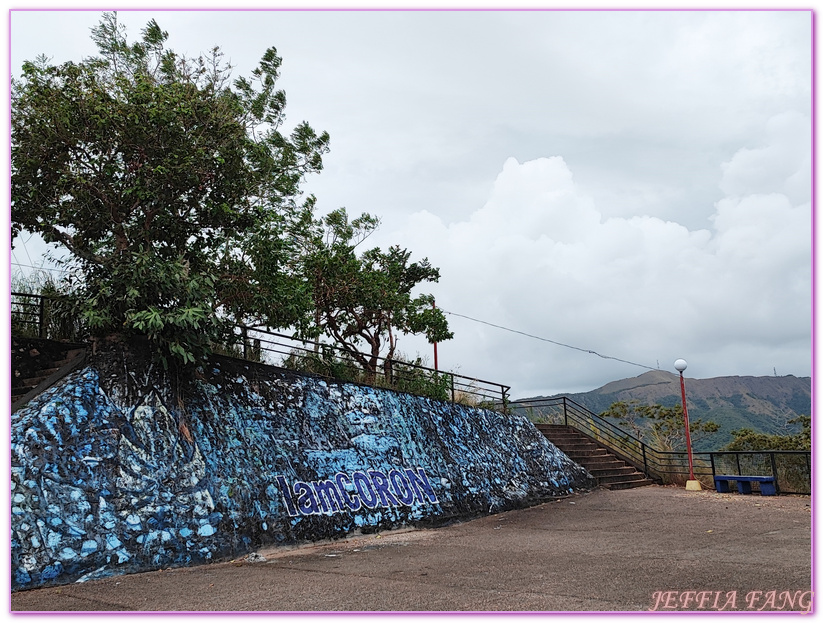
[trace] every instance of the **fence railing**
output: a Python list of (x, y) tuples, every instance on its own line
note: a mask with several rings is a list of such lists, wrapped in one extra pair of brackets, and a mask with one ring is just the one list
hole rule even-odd
[[(358, 363), (351, 353), (336, 345), (300, 339), (259, 327), (238, 326), (234, 326), (234, 339), (216, 348), (215, 352), (292, 370), (352, 382), (384, 387), (437, 399), (481, 407), (506, 409), (509, 399), (509, 386), (449, 372), (435, 370), (415, 362), (377, 357), (375, 370), (368, 370)], [(84, 328), (67, 313), (60, 311), (60, 300), (36, 294), (11, 292), (11, 326), (13, 335), (79, 341), (84, 338)], [(364, 354), (367, 360), (372, 358)]]
[(47, 311), (51, 306), (51, 299), (38, 295), (11, 292), (11, 324), (13, 333), (42, 338), (47, 338)]
[[(618, 456), (659, 482), (682, 483), (689, 477), (688, 454), (684, 451), (660, 451), (565, 396), (553, 398), (511, 401), (508, 406), (511, 410), (523, 412), (533, 420), (570, 426), (586, 434), (610, 449)], [(811, 451), (760, 450), (756, 451), (703, 451), (693, 452), (693, 473), (707, 487), (714, 487), (713, 475), (718, 474), (751, 475), (775, 475), (778, 492), (811, 494)]]
[[(491, 408), (508, 404), (510, 386), (453, 373), (433, 369), (415, 362), (381, 357), (374, 358), (375, 369), (367, 370), (356, 361), (351, 353), (336, 345), (297, 338), (258, 327), (238, 327), (234, 328), (238, 337), (238, 346), (229, 354), (288, 369), (355, 382), (386, 387), (406, 392), (464, 404)], [(371, 355), (363, 354), (368, 359), (372, 359)]]

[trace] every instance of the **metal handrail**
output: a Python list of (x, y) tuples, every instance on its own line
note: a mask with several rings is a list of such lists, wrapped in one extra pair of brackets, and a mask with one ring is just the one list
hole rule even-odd
[[(22, 297), (24, 300), (11, 300), (11, 311), (14, 316), (14, 306), (22, 307), (25, 310), (22, 314), (18, 312), (17, 322), (21, 324), (32, 325), (36, 328), (36, 332), (38, 337), (42, 338), (46, 337), (45, 333), (46, 329), (45, 324), (45, 302), (47, 297), (33, 294), (11, 292), (11, 297)], [(30, 318), (34, 314), (37, 318)], [(34, 312), (27, 310), (34, 309)]]
[[(638, 438), (565, 396), (533, 400), (517, 400), (509, 403), (512, 408), (563, 407), (563, 424), (570, 426), (591, 437), (653, 479), (663, 481), (672, 476), (684, 476), (689, 474), (687, 451), (662, 451), (650, 446)], [(697, 451), (692, 453), (694, 460), (694, 475), (714, 477), (718, 461), (727, 457), (737, 457), (735, 474), (743, 475), (739, 459), (743, 455), (760, 455), (765, 457), (762, 462), (768, 461), (779, 490), (798, 493), (810, 493), (811, 452), (802, 450), (746, 450), (742, 451)], [(804, 457), (805, 467), (795, 480), (804, 480), (804, 485), (800, 490), (787, 484), (788, 477), (780, 478), (780, 467), (778, 458)]]
[[(438, 370), (412, 362), (378, 356), (374, 359), (378, 364), (375, 377), (380, 378), (389, 385), (396, 384), (395, 381), (408, 381), (418, 379), (409, 371), (415, 371), (437, 381), (448, 380), (447, 394), (452, 402), (459, 402), (467, 397), (472, 402), (490, 406), (501, 403), (508, 404), (509, 386), (468, 376)], [(344, 360), (351, 360), (351, 353), (342, 347), (332, 344), (294, 337), (259, 327), (249, 327), (237, 325), (236, 329), (243, 344), (244, 358), (250, 359), (250, 352), (262, 351), (283, 357), (280, 361), (270, 360), (266, 363), (288, 367), (282, 365), (288, 358), (296, 356), (301, 359), (308, 361), (326, 351), (335, 354)], [(388, 362), (390, 378), (386, 378), (386, 366)], [(372, 358), (367, 353), (360, 353), (367, 357)]]
[[(377, 357), (378, 369), (370, 379), (368, 372), (356, 382), (365, 382), (370, 385), (379, 384), (409, 393), (420, 393), (421, 377), (429, 390), (436, 390), (437, 397), (455, 402), (491, 408), (502, 403), (505, 413), (509, 400), (510, 386), (449, 372), (440, 371), (413, 362)], [(233, 349), (231, 344), (223, 345), (223, 349), (233, 356), (249, 360), (261, 359), (264, 352), (271, 356), (264, 363), (289, 368), (284, 365), (290, 358), (308, 362), (314, 357), (331, 353), (343, 361), (353, 362), (351, 353), (336, 345), (303, 339), (271, 331), (267, 327), (234, 325), (235, 344), (243, 346), (240, 353)], [(11, 310), (13, 323), (33, 326), (37, 336), (43, 338), (49, 337), (45, 321), (46, 301), (56, 298), (37, 294), (12, 292)], [(366, 358), (372, 358), (367, 353), (362, 353)], [(316, 375), (325, 376), (321, 373), (311, 372)]]
[(565, 396), (533, 400), (523, 400), (513, 401), (509, 404), (514, 408), (521, 407), (562, 407), (563, 417), (563, 423), (577, 429), (607, 446), (622, 458), (648, 475), (650, 470), (648, 463), (648, 451), (652, 449), (641, 440), (590, 411), (585, 407)]

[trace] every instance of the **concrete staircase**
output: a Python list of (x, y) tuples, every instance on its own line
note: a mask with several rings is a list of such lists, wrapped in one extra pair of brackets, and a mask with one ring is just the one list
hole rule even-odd
[(633, 466), (612, 454), (608, 448), (596, 442), (591, 438), (570, 426), (562, 425), (536, 424), (537, 428), (542, 432), (544, 436), (574, 461), (586, 468), (599, 484), (609, 489), (625, 489), (655, 484)]
[(13, 412), (48, 388), (79, 365), (85, 358), (85, 346), (81, 344), (62, 343), (53, 341), (29, 338), (12, 338), (11, 408)]

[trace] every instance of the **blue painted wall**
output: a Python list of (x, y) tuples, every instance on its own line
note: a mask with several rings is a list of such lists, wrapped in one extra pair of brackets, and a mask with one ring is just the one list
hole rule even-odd
[(389, 391), (292, 374), (281, 370), (219, 358), (204, 370), (183, 400), (172, 399), (165, 378), (127, 356), (101, 355), (13, 415), (11, 453), (12, 549), (12, 589), (17, 590), (171, 566), (196, 564), (239, 555), (265, 544), (319, 540), (407, 525), (439, 525), (450, 520), (526, 506), (594, 484), (585, 471), (554, 447), (525, 419)]

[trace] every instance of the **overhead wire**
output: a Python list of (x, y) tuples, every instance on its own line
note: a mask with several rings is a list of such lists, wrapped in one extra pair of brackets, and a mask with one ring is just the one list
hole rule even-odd
[(27, 242), (30, 241), (33, 236), (33, 234), (32, 233), (27, 240), (21, 240), (23, 247), (23, 249), (30, 263), (33, 264), (33, 261), (27, 249)]
[[(26, 268), (30, 268), (36, 270), (43, 270), (50, 271), (62, 274), (70, 272), (64, 269), (55, 268), (44, 266), (36, 266), (28, 264), (17, 262), (10, 262), (11, 265)], [(14, 252), (12, 249), (12, 255)]]
[(451, 312), (441, 308), (444, 313), (466, 319), (475, 322), (542, 341), (581, 352), (594, 355), (603, 359), (612, 360), (643, 368), (650, 370), (654, 370), (658, 369), (646, 365), (607, 355), (604, 355), (593, 350), (578, 347), (513, 329), (482, 320), (470, 317), (459, 313)]

